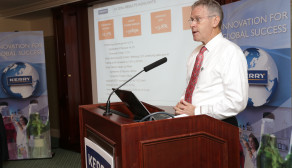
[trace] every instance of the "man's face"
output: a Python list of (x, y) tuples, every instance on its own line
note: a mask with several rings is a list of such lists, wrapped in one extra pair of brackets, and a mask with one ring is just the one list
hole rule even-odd
[(214, 16), (215, 15), (210, 15), (206, 7), (201, 5), (194, 8), (191, 13), (191, 20), (195, 20), (190, 24), (193, 36), (194, 41), (198, 41), (203, 43), (204, 44), (208, 43), (212, 38), (213, 25), (212, 23)]

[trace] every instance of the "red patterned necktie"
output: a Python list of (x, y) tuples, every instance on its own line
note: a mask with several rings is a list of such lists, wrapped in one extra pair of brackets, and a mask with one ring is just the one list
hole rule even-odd
[(196, 85), (197, 81), (200, 71), (204, 56), (205, 55), (203, 55), (206, 50), (207, 50), (205, 46), (203, 46), (200, 50), (199, 54), (197, 55), (196, 59), (192, 73), (188, 86), (186, 90), (185, 97), (185, 101), (190, 102), (188, 103), (192, 103), (192, 97), (194, 89)]

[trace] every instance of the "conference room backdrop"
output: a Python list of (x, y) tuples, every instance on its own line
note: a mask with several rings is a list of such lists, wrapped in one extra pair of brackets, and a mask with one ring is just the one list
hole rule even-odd
[(291, 146), (291, 56), (291, 39), (290, 16), (290, 0), (280, 0), (276, 1), (270, 0), (242, 0), (237, 2), (229, 4), (223, 6), (225, 16), (222, 29), (223, 36), (239, 45), (242, 49), (246, 57), (248, 66), (249, 86), (249, 98), (247, 108), (237, 116), (239, 122), (240, 132), (240, 140), (244, 151), (245, 163), (245, 167), (264, 167), (270, 165), (281, 167), (288, 164), (287, 160)]
[(46, 74), (44, 47), (43, 32), (39, 31), (28, 31), (26, 32), (0, 32), (0, 75), (1, 79), (0, 86), (0, 111), (2, 114), (7, 137), (7, 142), (10, 161), (11, 160), (41, 158), (47, 158), (51, 156), (50, 129)]

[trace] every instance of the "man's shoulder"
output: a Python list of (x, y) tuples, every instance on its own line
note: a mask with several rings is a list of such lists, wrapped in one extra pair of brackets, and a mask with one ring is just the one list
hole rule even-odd
[(242, 50), (237, 44), (227, 39), (222, 36), (222, 37), (219, 38), (216, 45), (214, 49), (214, 54), (215, 52), (218, 58), (220, 57), (220, 60), (224, 62), (224, 61), (231, 60), (243, 60), (241, 59), (245, 58)]
[(222, 50), (230, 50), (230, 48), (237, 49), (241, 48), (238, 45), (224, 37), (223, 37), (222, 33), (220, 33), (212, 39), (209, 43), (210, 44), (206, 44), (208, 45), (212, 48), (216, 48)]
[(223, 37), (222, 38), (221, 43), (220, 43), (222, 48), (226, 50), (233, 50), (242, 52), (241, 48), (235, 43)]

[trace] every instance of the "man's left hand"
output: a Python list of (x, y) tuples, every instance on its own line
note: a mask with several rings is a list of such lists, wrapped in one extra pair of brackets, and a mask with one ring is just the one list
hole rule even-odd
[(175, 112), (176, 115), (185, 114), (190, 115), (194, 115), (194, 111), (196, 107), (190, 103), (186, 102), (185, 100), (181, 100), (174, 108)]

